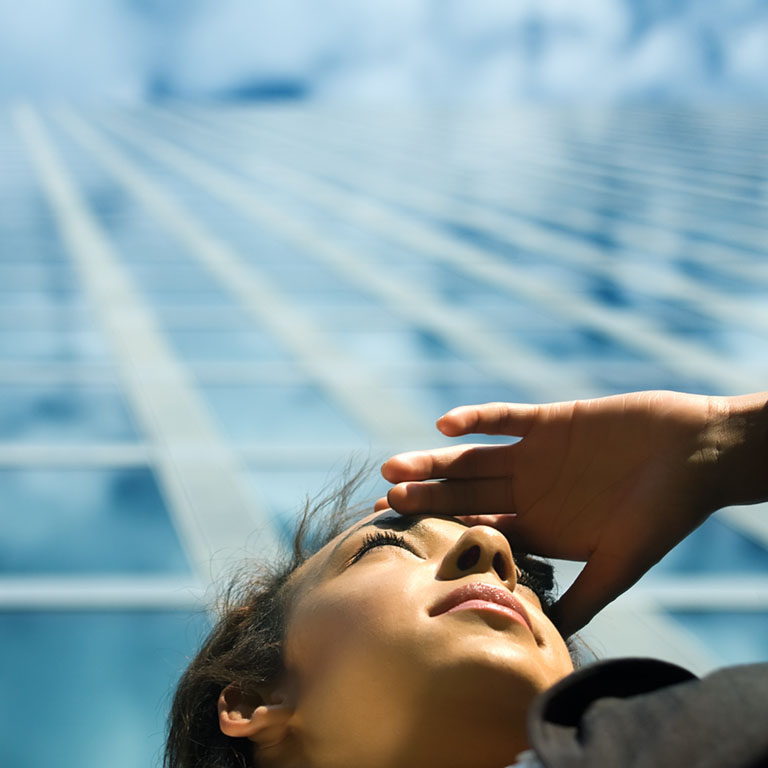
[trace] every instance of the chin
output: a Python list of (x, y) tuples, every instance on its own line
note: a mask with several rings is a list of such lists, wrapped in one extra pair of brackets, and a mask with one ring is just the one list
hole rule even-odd
[(479, 637), (477, 633), (466, 633), (461, 635), (457, 635), (451, 638), (450, 645), (445, 657), (452, 664), (490, 670), (496, 674), (523, 674), (527, 677), (531, 674), (525, 670), (533, 671), (548, 667), (549, 658), (534, 642), (524, 642), (518, 637), (493, 633)]

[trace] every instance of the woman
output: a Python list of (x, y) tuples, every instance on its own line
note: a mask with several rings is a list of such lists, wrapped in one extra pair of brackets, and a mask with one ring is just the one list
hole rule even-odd
[[(223, 766), (371, 768), (499, 768), (511, 764), (532, 744), (535, 750), (519, 760), (546, 765), (676, 765), (683, 759), (695, 765), (759, 765), (768, 760), (768, 676), (762, 667), (740, 679), (738, 699), (726, 712), (709, 712), (733, 681), (715, 678), (696, 681), (682, 669), (657, 662), (606, 662), (575, 672), (566, 640), (718, 507), (768, 499), (768, 394), (723, 398), (655, 392), (541, 406), (502, 404), (461, 407), (443, 416), (437, 427), (451, 436), (480, 432), (523, 437), (519, 443), (502, 446), (464, 446), (404, 454), (388, 460), (381, 471), (395, 485), (372, 514), (346, 528), (348, 485), (338, 498), (328, 541), (310, 556), (303, 545), (309, 518), (305, 515), (291, 561), (233, 598), (212, 635), (181, 681), (172, 713), (167, 760), (168, 766)], [(586, 561), (585, 569), (554, 606), (542, 563), (521, 552)], [(665, 735), (663, 724), (687, 716), (702, 733)], [(731, 717), (739, 728), (717, 727)]]

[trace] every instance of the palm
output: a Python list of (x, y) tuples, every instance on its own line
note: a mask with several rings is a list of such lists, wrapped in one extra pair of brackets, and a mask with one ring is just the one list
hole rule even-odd
[[(438, 424), (445, 433), (456, 437), (473, 431), (524, 437), (519, 443), (503, 446), (460, 446), (397, 456), (383, 466), (384, 477), (400, 485), (390, 490), (389, 501), (399, 511), (462, 515), (468, 522), (491, 524), (505, 532), (513, 544), (543, 556), (586, 561), (587, 565), (579, 580), (562, 599), (564, 610), (575, 599), (576, 607), (564, 623), (580, 624), (627, 587), (707, 516), (706, 471), (702, 439), (713, 399), (670, 392), (645, 392), (592, 400), (536, 406), (505, 404), (469, 406), (451, 411)], [(441, 484), (413, 482), (432, 479), (445, 479)]]
[[(644, 533), (660, 517), (668, 515), (670, 504), (695, 503), (690, 478), (681, 475), (679, 468), (689, 462), (698, 449), (697, 438), (700, 427), (698, 401), (683, 403), (676, 393), (642, 393), (586, 402), (541, 407), (540, 416), (520, 443), (508, 447), (518, 536), (525, 539), (526, 545), (548, 556), (584, 560), (602, 543), (620, 544), (624, 552), (627, 540), (645, 538)], [(655, 415), (665, 401), (677, 406), (687, 405), (674, 424)]]

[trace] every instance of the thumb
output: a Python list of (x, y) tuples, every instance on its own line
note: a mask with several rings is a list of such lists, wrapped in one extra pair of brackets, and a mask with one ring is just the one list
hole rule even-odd
[(563, 636), (567, 638), (587, 624), (596, 614), (630, 587), (643, 575), (651, 563), (645, 566), (639, 563), (633, 563), (624, 556), (603, 553), (595, 551), (573, 583), (556, 602), (550, 612), (550, 618)]

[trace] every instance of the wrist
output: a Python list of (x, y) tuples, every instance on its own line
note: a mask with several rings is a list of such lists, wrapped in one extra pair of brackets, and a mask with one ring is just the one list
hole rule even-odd
[(768, 500), (768, 391), (746, 395), (721, 398), (713, 398), (716, 402), (712, 433), (716, 446), (718, 459), (716, 473), (719, 507), (737, 504), (750, 504)]

